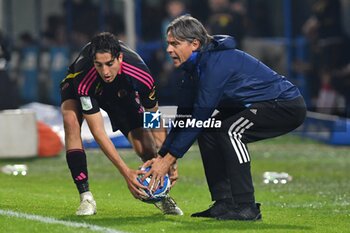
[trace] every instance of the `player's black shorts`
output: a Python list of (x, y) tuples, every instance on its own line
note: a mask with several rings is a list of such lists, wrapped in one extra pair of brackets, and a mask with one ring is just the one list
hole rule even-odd
[(73, 79), (67, 79), (61, 83), (60, 86), (61, 103), (68, 99), (78, 99), (76, 95), (74, 90)]
[(110, 119), (113, 131), (120, 130), (126, 137), (130, 131), (134, 129), (143, 127), (143, 107), (137, 102), (133, 96), (128, 96), (128, 98), (123, 99), (104, 109), (107, 113)]

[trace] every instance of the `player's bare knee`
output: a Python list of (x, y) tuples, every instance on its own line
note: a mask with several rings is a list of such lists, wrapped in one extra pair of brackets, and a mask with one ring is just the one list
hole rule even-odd
[(65, 132), (66, 131), (70, 132), (75, 131), (79, 131), (80, 133), (80, 124), (78, 120), (74, 114), (63, 114), (63, 120)]

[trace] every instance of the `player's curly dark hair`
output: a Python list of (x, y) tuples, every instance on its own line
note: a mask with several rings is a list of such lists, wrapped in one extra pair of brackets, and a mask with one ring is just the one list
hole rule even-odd
[(121, 50), (121, 47), (119, 42), (116, 36), (109, 32), (103, 32), (94, 36), (91, 41), (90, 50), (90, 56), (93, 60), (94, 59), (96, 55), (96, 53), (111, 53), (111, 54), (114, 58), (118, 57)]

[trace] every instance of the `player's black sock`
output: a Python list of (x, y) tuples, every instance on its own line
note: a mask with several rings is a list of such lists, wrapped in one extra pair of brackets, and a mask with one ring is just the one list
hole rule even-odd
[(85, 151), (81, 149), (71, 149), (73, 150), (68, 150), (66, 153), (66, 158), (69, 169), (70, 169), (73, 180), (76, 185), (79, 192), (80, 193), (86, 192), (89, 191), (88, 176), (87, 163)]

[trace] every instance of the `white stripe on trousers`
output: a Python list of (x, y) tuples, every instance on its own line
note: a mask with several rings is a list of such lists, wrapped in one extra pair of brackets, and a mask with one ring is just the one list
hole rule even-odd
[(250, 159), (248, 151), (245, 144), (241, 141), (242, 135), (246, 129), (248, 129), (254, 125), (255, 124), (251, 122), (247, 119), (243, 119), (245, 118), (241, 117), (231, 125), (228, 131), (228, 134), (231, 141), (233, 147), (238, 158), (240, 164), (245, 163), (250, 161)]

